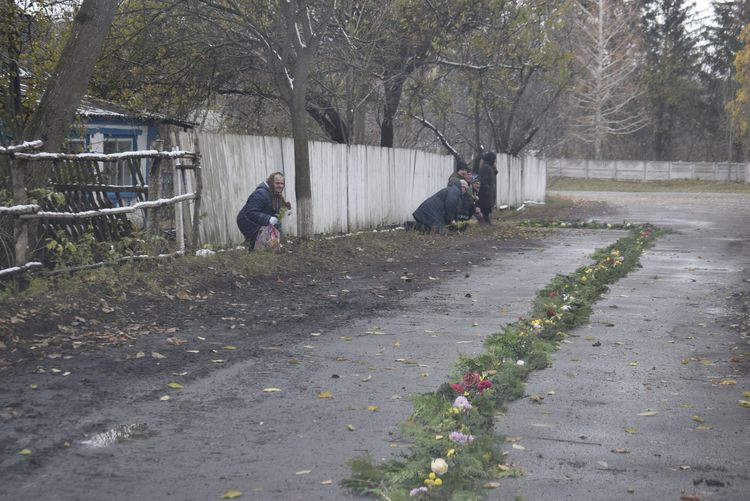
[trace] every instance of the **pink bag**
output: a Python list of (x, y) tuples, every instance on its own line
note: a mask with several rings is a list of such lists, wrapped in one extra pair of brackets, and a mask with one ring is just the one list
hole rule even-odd
[(280, 237), (280, 233), (278, 229), (272, 225), (266, 225), (261, 228), (256, 237), (255, 246), (255, 250), (263, 250), (275, 252), (281, 252)]

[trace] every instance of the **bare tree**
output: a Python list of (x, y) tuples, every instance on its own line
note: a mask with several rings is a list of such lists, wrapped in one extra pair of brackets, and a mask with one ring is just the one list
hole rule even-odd
[(632, 134), (648, 124), (648, 115), (634, 104), (644, 94), (645, 89), (640, 80), (639, 52), (636, 35), (638, 20), (633, 4), (617, 0), (594, 0), (586, 2), (579, 0), (575, 5), (580, 15), (577, 19), (578, 34), (573, 49), (575, 58), (574, 87), (569, 95), (572, 105), (572, 135), (585, 143), (593, 145), (595, 159), (603, 158), (603, 147), (609, 136)]

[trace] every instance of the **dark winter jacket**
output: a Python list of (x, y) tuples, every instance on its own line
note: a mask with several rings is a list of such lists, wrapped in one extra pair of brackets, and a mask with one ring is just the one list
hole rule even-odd
[(496, 186), (496, 177), (498, 172), (495, 166), (484, 163), (480, 168), (479, 173), (481, 183), (479, 191), (479, 198), (478, 205), (481, 209), (490, 210), (496, 205), (496, 195), (497, 191)]
[(413, 214), (415, 220), (425, 226), (430, 228), (435, 231), (443, 231), (445, 225), (455, 220), (460, 206), (460, 199), (461, 195), (460, 188), (453, 185), (442, 189), (424, 201)]
[(237, 216), (237, 225), (244, 236), (248, 239), (254, 241), (260, 228), (269, 224), (269, 221), (272, 216), (276, 216), (276, 212), (273, 207), (273, 198), (270, 190), (266, 182), (262, 182), (249, 197), (246, 203)]

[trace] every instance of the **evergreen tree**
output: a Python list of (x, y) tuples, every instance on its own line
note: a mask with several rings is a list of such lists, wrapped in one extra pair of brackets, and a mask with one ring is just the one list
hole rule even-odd
[(706, 91), (706, 100), (711, 111), (705, 115), (707, 120), (706, 127), (708, 131), (713, 131), (712, 139), (716, 149), (715, 157), (731, 161), (739, 161), (742, 149), (735, 137), (735, 128), (732, 117), (726, 110), (727, 103), (733, 99), (737, 90), (733, 62), (742, 46), (740, 39), (741, 28), (750, 21), (750, 0), (717, 0), (712, 3), (714, 14), (713, 23), (706, 26), (703, 35), (706, 45), (703, 60), (704, 73), (703, 78)]
[(695, 125), (703, 112), (699, 105), (699, 61), (697, 49), (697, 37), (690, 30), (691, 12), (687, 7), (685, 0), (643, 0), (642, 20), (645, 39), (645, 56), (647, 67), (648, 108), (651, 118), (646, 137), (651, 137), (652, 156), (656, 160), (688, 159), (693, 153), (688, 145), (680, 149), (679, 139), (684, 139), (683, 145), (695, 144), (684, 136), (695, 130)]

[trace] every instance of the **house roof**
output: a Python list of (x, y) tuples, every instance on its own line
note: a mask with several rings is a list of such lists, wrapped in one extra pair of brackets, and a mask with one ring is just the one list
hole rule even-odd
[(147, 122), (158, 122), (170, 125), (174, 125), (186, 128), (193, 128), (198, 125), (197, 123), (171, 118), (161, 114), (145, 112), (135, 112), (115, 103), (110, 102), (85, 95), (78, 107), (77, 112), (79, 116), (90, 118), (137, 120)]

